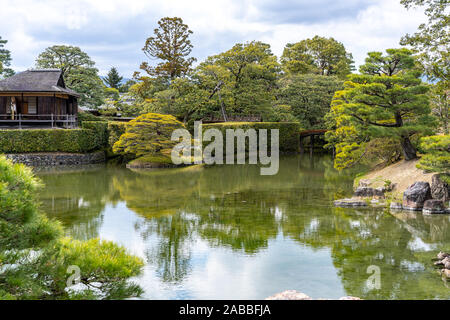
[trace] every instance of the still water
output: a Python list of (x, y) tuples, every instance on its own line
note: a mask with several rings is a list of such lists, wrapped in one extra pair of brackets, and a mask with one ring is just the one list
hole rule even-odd
[[(293, 289), (303, 292), (314, 298), (337, 298), (348, 295), (369, 299), (450, 299), (450, 282), (443, 281), (431, 262), (438, 250), (450, 250), (450, 215), (423, 216), (419, 213), (391, 213), (382, 209), (354, 209), (334, 208), (331, 203), (335, 199), (352, 195), (353, 173), (337, 173), (332, 166), (332, 160), (328, 157), (295, 156), (282, 158), (279, 173), (274, 176), (260, 176), (259, 167), (250, 165), (231, 165), (150, 171), (133, 171), (122, 167), (100, 166), (64, 170), (42, 171), (38, 174), (46, 186), (40, 194), (43, 211), (64, 223), (68, 235), (78, 239), (101, 238), (117, 242), (145, 260), (146, 265), (143, 275), (136, 279), (145, 290), (144, 299), (262, 299), (281, 291)], [(380, 271), (380, 288), (375, 288), (366, 284), (374, 269)]]

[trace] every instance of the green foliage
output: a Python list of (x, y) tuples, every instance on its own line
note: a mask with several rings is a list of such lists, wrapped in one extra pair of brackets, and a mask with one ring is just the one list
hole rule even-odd
[(114, 88), (106, 88), (105, 87), (104, 92), (105, 97), (110, 99), (114, 101), (118, 101), (120, 97), (120, 94), (118, 89)]
[(410, 139), (414, 135), (429, 134), (435, 123), (434, 119), (430, 114), (430, 108), (427, 95), (428, 87), (421, 82), (419, 75), (414, 68), (414, 62), (411, 51), (404, 49), (388, 49), (386, 57), (379, 53), (370, 53), (365, 65), (361, 66), (360, 70), (363, 74), (349, 76), (348, 80), (344, 84), (344, 90), (338, 91), (333, 98), (331, 110), (326, 117), (327, 125), (330, 130), (326, 135), (327, 142), (336, 147), (336, 168), (341, 169), (352, 165), (364, 156), (364, 148), (371, 139), (378, 138), (393, 138), (400, 142), (404, 158), (408, 160), (416, 158), (416, 150)]
[(120, 87), (121, 82), (123, 79), (123, 77), (119, 75), (119, 74), (116, 68), (114, 67), (112, 67), (105, 78), (103, 78), (103, 80), (108, 87), (109, 85), (109, 88), (113, 88), (118, 90)]
[(428, 17), (428, 22), (420, 25), (417, 32), (412, 35), (408, 34), (401, 39), (401, 44), (412, 46), (418, 54), (418, 61), (425, 72), (431, 79), (446, 83), (448, 89), (450, 78), (450, 53), (449, 49), (450, 39), (450, 23), (449, 14), (450, 2), (447, 0), (401, 0), (401, 3), (408, 9), (412, 7), (424, 7), (426, 16)]
[(422, 138), (420, 142), (420, 148), (425, 154), (421, 158), (417, 167), (430, 172), (450, 173), (450, 135), (437, 135), (435, 136), (430, 136)]
[(279, 148), (281, 152), (298, 152), (299, 150), (300, 124), (293, 122), (294, 123), (284, 122), (224, 122), (224, 123), (202, 124), (202, 130), (204, 131), (208, 129), (217, 129), (221, 131), (224, 137), (226, 137), (226, 130), (229, 129), (238, 130), (236, 129), (241, 129), (245, 131), (249, 129), (253, 129), (257, 130), (262, 129), (268, 129), (268, 140), (270, 143), (270, 129), (279, 129)]
[(323, 75), (336, 75), (344, 77), (354, 71), (352, 54), (346, 52), (344, 45), (332, 38), (327, 38), (316, 36), (311, 39), (307, 39), (296, 43), (290, 43), (285, 46), (281, 60), (284, 69), (287, 73), (296, 74), (304, 74), (311, 73)]
[(113, 145), (113, 152), (118, 153), (132, 154), (138, 157), (145, 155), (170, 155), (172, 147), (178, 143), (171, 140), (171, 135), (174, 130), (184, 128), (183, 124), (170, 115), (165, 115), (153, 113), (149, 113), (138, 117), (128, 123), (125, 134), (121, 135), (120, 139)]
[(77, 115), (79, 125), (81, 125), (83, 121), (105, 121), (100, 117), (98, 117), (92, 114), (93, 113), (85, 112), (79, 112)]
[(67, 87), (75, 91), (81, 95), (79, 102), (80, 105), (95, 109), (103, 103), (104, 94), (103, 89), (103, 83), (98, 74), (98, 71), (95, 67), (95, 62), (84, 52), (79, 47), (60, 45), (56, 45), (45, 49), (36, 60), (36, 67), (41, 68), (54, 68), (61, 69), (64, 81)]
[(269, 122), (298, 122), (298, 120), (294, 115), (292, 109), (293, 108), (289, 105), (277, 104), (272, 107), (270, 115), (266, 116), (266, 120)]
[(288, 75), (279, 80), (278, 84), (279, 88), (277, 96), (279, 102), (291, 106), (291, 112), (300, 123), (303, 128), (310, 129), (325, 129), (324, 115), (330, 110), (330, 104), (335, 92), (343, 88), (343, 83), (340, 79), (334, 76), (325, 77), (320, 75), (307, 74), (305, 75)]
[[(127, 281), (131, 277), (139, 275), (143, 266), (142, 260), (127, 253), (125, 249), (110, 242), (93, 239), (85, 242), (77, 241), (67, 238), (62, 238), (63, 230), (58, 222), (47, 219), (39, 210), (36, 197), (38, 189), (41, 185), (39, 180), (33, 176), (31, 169), (19, 164), (15, 164), (1, 156), (0, 162), (0, 299), (118, 299), (136, 296), (142, 293), (142, 289), (136, 285)], [(68, 266), (77, 266), (80, 271), (81, 288), (68, 287)]]
[(206, 90), (202, 89), (195, 83), (185, 78), (179, 78), (174, 80), (173, 80), (169, 89), (158, 92), (154, 95), (154, 98), (147, 102), (147, 106), (146, 111), (166, 114), (170, 114), (181, 120), (186, 124), (191, 120), (201, 119), (208, 107), (210, 94)]
[(275, 95), (276, 81), (280, 71), (280, 66), (275, 55), (270, 51), (270, 45), (257, 41), (254, 41), (243, 44), (236, 44), (229, 50), (223, 53), (207, 58), (196, 70), (195, 78), (199, 83), (200, 88), (209, 92), (209, 103), (217, 115), (222, 115), (226, 120), (228, 112), (243, 115), (258, 114), (264, 116), (270, 114), (272, 105), (275, 101)]
[(108, 124), (108, 134), (109, 138), (108, 139), (110, 148), (112, 148), (114, 145), (126, 131), (127, 126), (128, 124), (127, 122), (109, 121)]
[(108, 145), (109, 138), (108, 134), (108, 122), (106, 121), (83, 121), (82, 126), (83, 129), (89, 129), (93, 131), (94, 132), (94, 136), (92, 138), (97, 140), (96, 143), (98, 146), (103, 147)]
[(4, 48), (6, 43), (9, 41), (5, 40), (2, 40), (1, 35), (0, 37), (0, 79), (2, 78), (6, 78), (11, 76), (14, 75), (14, 71), (10, 68), (7, 68), (11, 65), (12, 57), (11, 59), (11, 54), (9, 50)]
[(159, 28), (154, 29), (154, 36), (147, 39), (143, 50), (147, 57), (151, 59), (159, 59), (165, 61), (160, 63), (155, 67), (149, 66), (146, 61), (141, 64), (140, 68), (145, 71), (151, 76), (161, 77), (172, 80), (185, 75), (189, 72), (192, 64), (196, 58), (186, 58), (190, 54), (193, 47), (188, 37), (193, 33), (186, 24), (184, 24), (182, 19), (177, 17), (172, 18), (166, 17), (158, 21)]
[(120, 85), (119, 90), (120, 93), (124, 93), (128, 92), (131, 87), (132, 86), (137, 83), (137, 81), (133, 79), (128, 79), (124, 84)]
[(22, 153), (45, 152), (56, 152), (83, 153), (96, 150), (101, 147), (101, 139), (97, 138), (94, 130), (82, 129), (70, 129), (66, 130), (48, 129), (28, 129), (24, 130), (0, 130), (0, 153)]
[(450, 87), (449, 82), (440, 81), (438, 83), (430, 85), (429, 97), (433, 114), (438, 118), (440, 127), (443, 134), (450, 134), (450, 124), (449, 126), (450, 118), (450, 105), (449, 101), (450, 95), (450, 91), (447, 89)]

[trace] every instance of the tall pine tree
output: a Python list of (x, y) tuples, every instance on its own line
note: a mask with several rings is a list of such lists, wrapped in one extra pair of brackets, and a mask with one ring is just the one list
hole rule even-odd
[(111, 88), (119, 89), (121, 82), (123, 79), (123, 77), (119, 75), (119, 74), (116, 68), (114, 67), (112, 67), (105, 78), (103, 78), (103, 80), (107, 86), (108, 86)]

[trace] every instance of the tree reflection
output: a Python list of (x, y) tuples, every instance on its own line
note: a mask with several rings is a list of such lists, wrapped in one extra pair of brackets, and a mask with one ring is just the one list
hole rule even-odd
[[(333, 263), (347, 293), (367, 299), (449, 298), (448, 288), (443, 285), (432, 265), (431, 259), (438, 250), (448, 250), (450, 220), (448, 216), (425, 216), (415, 213), (392, 213), (369, 209), (356, 210), (332, 207), (332, 199), (349, 195), (352, 191), (354, 172), (339, 173), (333, 169), (331, 159), (324, 157), (312, 158), (305, 156), (283, 158), (276, 176), (261, 176), (258, 167), (245, 165), (202, 167), (193, 167), (152, 171), (133, 171), (122, 168), (105, 168), (89, 171), (45, 175), (41, 176), (47, 186), (41, 196), (45, 211), (70, 226), (71, 234), (81, 239), (97, 237), (106, 205), (124, 202), (127, 208), (141, 217), (134, 227), (146, 245), (145, 251), (150, 264), (155, 267), (161, 280), (168, 283), (179, 283), (188, 277), (192, 269), (193, 249), (199, 241), (211, 247), (227, 248), (237, 254), (256, 255), (270, 247), (270, 242), (281, 234), (313, 249), (330, 248)], [(381, 273), (381, 289), (369, 290), (366, 284), (368, 277), (367, 268), (372, 265), (379, 266)]]

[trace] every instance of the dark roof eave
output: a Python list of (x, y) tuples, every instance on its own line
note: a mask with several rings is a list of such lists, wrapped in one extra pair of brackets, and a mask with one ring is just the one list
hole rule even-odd
[(79, 98), (81, 95), (77, 93), (72, 92), (60, 91), (45, 91), (27, 90), (4, 90), (0, 89), (0, 93), (10, 93), (14, 94), (27, 93), (44, 93), (53, 94), (65, 94)]

